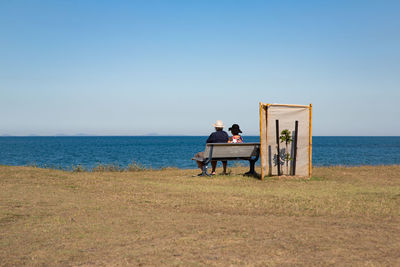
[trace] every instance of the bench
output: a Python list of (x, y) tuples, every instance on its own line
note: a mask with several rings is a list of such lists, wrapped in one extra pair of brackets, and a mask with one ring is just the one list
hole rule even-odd
[(203, 163), (203, 168), (202, 175), (210, 176), (207, 171), (209, 162), (214, 160), (219, 161), (242, 160), (248, 160), (250, 164), (250, 170), (245, 175), (255, 175), (255, 162), (259, 159), (260, 149), (260, 143), (207, 143), (205, 149), (203, 158), (198, 158), (194, 157), (193, 160), (199, 161)]

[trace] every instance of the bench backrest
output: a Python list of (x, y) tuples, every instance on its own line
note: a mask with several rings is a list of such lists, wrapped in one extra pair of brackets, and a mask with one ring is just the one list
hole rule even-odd
[(260, 143), (238, 143), (240, 144), (234, 143), (208, 143), (204, 152), (204, 157), (209, 158), (211, 147), (212, 149), (212, 159), (221, 158), (233, 158), (231, 159), (238, 158), (258, 158), (259, 154)]

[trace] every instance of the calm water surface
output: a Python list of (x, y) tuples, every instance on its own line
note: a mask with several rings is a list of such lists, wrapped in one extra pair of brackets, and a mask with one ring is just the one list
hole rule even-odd
[[(133, 137), (0, 137), (0, 165), (25, 165), (54, 166), (66, 168), (76, 165), (80, 165), (91, 168), (99, 164), (118, 164), (124, 167), (133, 161), (154, 168), (170, 167), (187, 168), (195, 168), (196, 164), (190, 159), (195, 153), (204, 149), (206, 137), (202, 136), (155, 137), (151, 136), (145, 137), (137, 136)], [(313, 137), (313, 164), (319, 166), (342, 165), (350, 166), (365, 165), (400, 164), (400, 137)], [(259, 142), (259, 136), (244, 136), (245, 142)]]

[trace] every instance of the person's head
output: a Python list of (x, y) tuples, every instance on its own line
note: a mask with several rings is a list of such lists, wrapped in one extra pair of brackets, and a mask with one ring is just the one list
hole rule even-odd
[(233, 124), (232, 127), (229, 128), (229, 131), (231, 131), (232, 135), (239, 135), (239, 133), (242, 133), (238, 124)]
[(216, 131), (220, 131), (224, 128), (224, 124), (223, 123), (221, 120), (217, 120), (215, 124), (212, 125), (214, 126)]

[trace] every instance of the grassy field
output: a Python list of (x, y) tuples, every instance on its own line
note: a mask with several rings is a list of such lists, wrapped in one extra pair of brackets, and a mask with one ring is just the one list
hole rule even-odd
[(241, 176), (246, 170), (242, 168), (233, 168), (230, 175), (207, 178), (192, 177), (199, 171), (174, 169), (128, 172), (70, 172), (29, 167), (14, 167), (0, 166), (0, 266), (40, 265), (60, 266), (187, 265), (191, 266), (206, 265), (336, 265), (400, 266), (400, 166), (314, 168), (312, 179), (268, 178), (264, 181)]

